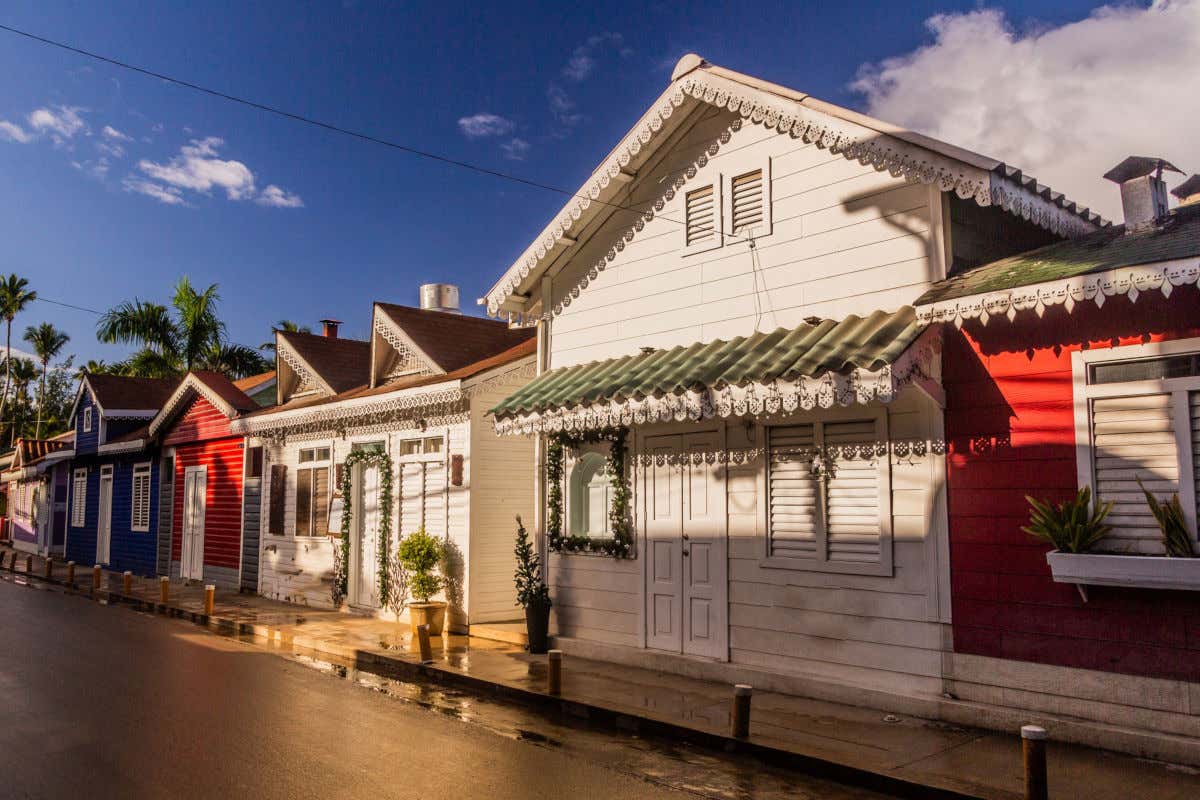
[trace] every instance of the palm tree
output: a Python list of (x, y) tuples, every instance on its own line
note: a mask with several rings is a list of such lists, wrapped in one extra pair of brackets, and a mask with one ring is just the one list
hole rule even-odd
[(178, 281), (170, 307), (137, 299), (120, 304), (103, 314), (97, 326), (97, 337), (101, 342), (134, 344), (141, 348), (119, 367), (124, 374), (153, 377), (172, 377), (194, 369), (214, 370), (235, 378), (266, 371), (266, 361), (252, 348), (228, 342), (226, 328), (216, 312), (220, 299), (216, 283), (198, 292), (186, 276)]
[(89, 359), (86, 363), (80, 366), (76, 371), (75, 376), (78, 381), (87, 375), (112, 374), (117, 374), (121, 366), (121, 363), (114, 364), (110, 364), (102, 360)]
[[(28, 402), (28, 386), (37, 379), (38, 373), (34, 363), (24, 358), (17, 358), (11, 365), (12, 383), (14, 402), (9, 410), (13, 417), (10, 429), (10, 448), (15, 442), (19, 425), (27, 424)], [(19, 413), (22, 420), (17, 419)]]
[(37, 299), (36, 292), (28, 289), (28, 281), (14, 273), (0, 279), (0, 315), (6, 323), (6, 339), (5, 352), (6, 366), (3, 392), (0, 396), (0, 420), (4, 419), (12, 376), (11, 341), (11, 330), (14, 319), (28, 304)]
[(66, 333), (57, 329), (50, 323), (45, 322), (37, 326), (28, 326), (23, 338), (32, 345), (41, 365), (41, 375), (38, 399), (38, 409), (35, 433), (35, 438), (40, 438), (45, 401), (46, 380), (50, 361), (57, 357), (70, 338)]
[[(272, 332), (281, 332), (312, 334), (312, 329), (308, 326), (302, 326), (292, 320), (284, 319), (280, 319), (272, 328)], [(275, 342), (273, 337), (271, 341), (265, 342), (258, 349), (266, 351), (275, 351)]]

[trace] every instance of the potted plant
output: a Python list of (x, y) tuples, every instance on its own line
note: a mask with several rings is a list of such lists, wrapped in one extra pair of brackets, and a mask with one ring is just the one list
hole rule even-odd
[(428, 624), (430, 636), (440, 636), (443, 630), (447, 606), (446, 602), (429, 600), (443, 587), (443, 578), (434, 572), (443, 561), (444, 545), (441, 540), (420, 529), (402, 538), (397, 550), (397, 559), (405, 573), (407, 590), (415, 602), (408, 603), (411, 630), (415, 637), (419, 625)]
[(514, 577), (517, 594), (517, 604), (524, 608), (526, 620), (528, 647), (530, 654), (545, 654), (548, 649), (548, 632), (551, 601), (548, 588), (543, 581), (540, 562), (527, 532), (522, 523), (521, 516), (516, 516), (517, 532), (515, 551), (517, 568)]

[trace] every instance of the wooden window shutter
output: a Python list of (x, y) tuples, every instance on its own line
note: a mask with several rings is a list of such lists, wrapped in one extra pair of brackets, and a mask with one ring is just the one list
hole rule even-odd
[(278, 535), (284, 535), (286, 509), (286, 481), (287, 465), (276, 464), (271, 466), (270, 489), (269, 532)]
[(424, 462), (423, 498), (424, 514), (424, 527), (427, 532), (433, 535), (442, 536), (446, 535), (446, 470), (443, 462)]
[[(1095, 399), (1092, 403), (1092, 427), (1096, 478), (1095, 495), (1103, 501), (1114, 501), (1114, 506), (1106, 522), (1114, 527), (1103, 546), (1120, 551), (1150, 553), (1162, 553), (1159, 529), (1137, 482), (1139, 477), (1146, 488), (1159, 497), (1168, 497), (1179, 490), (1179, 455), (1173, 420), (1172, 398), (1170, 394), (1150, 394), (1128, 397)], [(1195, 413), (1195, 399), (1191, 412)]]
[(711, 185), (688, 192), (686, 196), (686, 244), (689, 246), (714, 239), (716, 235), (716, 227), (717, 211), (715, 203), (714, 187)]
[(734, 234), (762, 225), (764, 217), (763, 173), (761, 169), (733, 178), (731, 185), (731, 218), (732, 230)]
[(815, 558), (818, 542), (819, 513), (818, 481), (813, 474), (813, 457), (815, 449), (815, 433), (813, 424), (769, 428), (769, 470), (768, 474), (770, 555), (797, 558)]
[(306, 536), (311, 535), (312, 485), (313, 470), (309, 469), (297, 470), (295, 505), (295, 536)]
[(888, 456), (876, 454), (876, 426), (873, 420), (825, 423), (823, 433), (823, 446), (827, 454), (826, 507), (826, 533), (828, 560), (842, 562), (877, 563), (881, 558), (882, 518), (880, 504), (879, 459)]
[(323, 536), (328, 534), (329, 510), (329, 467), (312, 469), (312, 535)]

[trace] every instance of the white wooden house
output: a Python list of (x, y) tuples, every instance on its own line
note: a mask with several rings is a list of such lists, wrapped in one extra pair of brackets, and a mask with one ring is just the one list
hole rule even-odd
[[(342, 516), (349, 505), (351, 524), (346, 602), (353, 611), (388, 613), (378, 584), (381, 515), (390, 514), (389, 552), (394, 553), (398, 538), (421, 528), (449, 544), (451, 584), (443, 596), (451, 603), (451, 627), (462, 631), (468, 624), (518, 618), (512, 582), (515, 515), (533, 513), (533, 443), (496, 435), (486, 411), (533, 376), (535, 344), (532, 331), (513, 330), (503, 323), (446, 311), (375, 303), (369, 342), (303, 334), (277, 334), (278, 406), (250, 414), (238, 423), (242, 431), (265, 440), (260, 593), (271, 598), (321, 607), (331, 607)], [(383, 478), (378, 464), (359, 464), (352, 469), (352, 497), (340, 496), (342, 465), (351, 452), (364, 449), (386, 453), (392, 469), (392, 506), (380, 508)]]
[[(1001, 163), (689, 56), (679, 61), (669, 86), (481, 301), (493, 315), (538, 327), (539, 377), (494, 408), (497, 431), (536, 438), (544, 468), (562, 484), (540, 485), (538, 531), (546, 536), (557, 646), (584, 655), (856, 702), (884, 698), (894, 707), (934, 713), (943, 691), (942, 660), (949, 646), (949, 572), (939, 331), (918, 320), (910, 303), (949, 271), (1097, 229), (1102, 219)], [(629, 511), (623, 521), (610, 512), (619, 481), (605, 480), (602, 457), (613, 445), (596, 431), (623, 430)], [(613, 544), (624, 523), (629, 542)], [(555, 443), (566, 448), (556, 465)]]

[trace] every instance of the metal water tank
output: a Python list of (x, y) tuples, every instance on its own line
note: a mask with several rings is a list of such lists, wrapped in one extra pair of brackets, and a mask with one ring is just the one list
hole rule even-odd
[(461, 313), (459, 302), (459, 290), (456, 285), (445, 283), (428, 283), (420, 286), (420, 307), (425, 310), (432, 310), (453, 313)]

